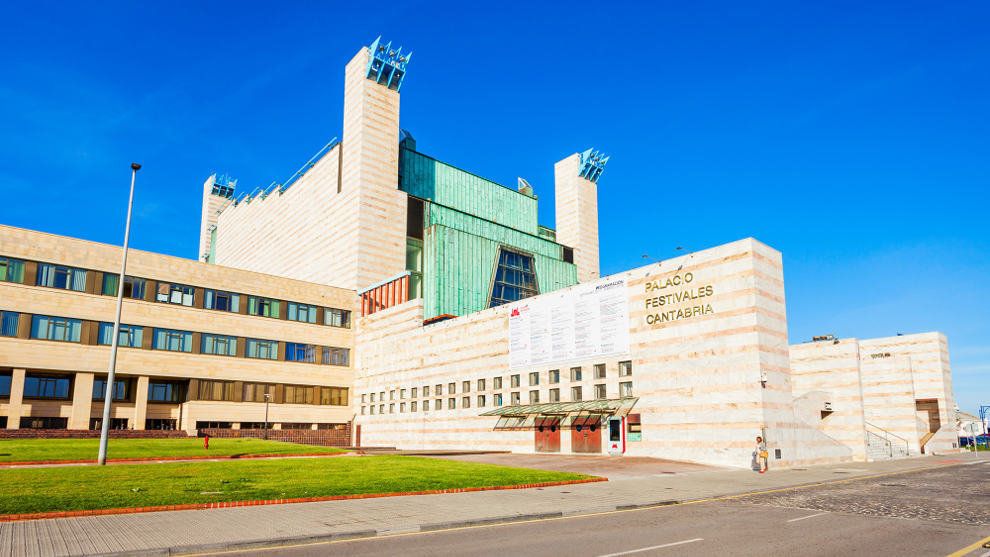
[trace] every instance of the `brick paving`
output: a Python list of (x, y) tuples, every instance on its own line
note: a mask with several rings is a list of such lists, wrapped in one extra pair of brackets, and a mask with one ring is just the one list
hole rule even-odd
[[(0, 556), (111, 554), (129, 552), (172, 554), (213, 549), (223, 549), (425, 530), (458, 525), (546, 516), (570, 515), (678, 501), (688, 501), (874, 474), (905, 471), (937, 466), (953, 466), (945, 471), (967, 476), (980, 466), (943, 464), (944, 458), (930, 457), (892, 461), (811, 467), (760, 474), (743, 470), (717, 470), (614, 479), (607, 482), (531, 489), (416, 496), (204, 510), (84, 517), (4, 523), (0, 525)], [(883, 483), (904, 483), (905, 473), (884, 478)], [(960, 455), (964, 462), (974, 458)]]

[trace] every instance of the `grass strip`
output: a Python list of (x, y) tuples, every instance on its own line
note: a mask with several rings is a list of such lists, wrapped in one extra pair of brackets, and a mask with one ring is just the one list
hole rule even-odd
[[(216, 456), (302, 454), (346, 452), (342, 449), (292, 443), (243, 438), (214, 438), (210, 440), (210, 450), (203, 449), (203, 439), (191, 438), (187, 439), (109, 439), (108, 458), (113, 459), (200, 456)], [(0, 439), (0, 462), (18, 462), (96, 460), (99, 446), (99, 438), (85, 439)]]
[(580, 474), (537, 470), (408, 456), (355, 456), (342, 458), (147, 464), (100, 467), (67, 467), (0, 470), (0, 514), (10, 514), (174, 505), (182, 504), (401, 492), (514, 485), (583, 479), (593, 477)]

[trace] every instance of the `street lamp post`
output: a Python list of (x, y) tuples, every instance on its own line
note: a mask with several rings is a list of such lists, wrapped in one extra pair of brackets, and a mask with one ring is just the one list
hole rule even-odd
[(268, 441), (268, 431), (269, 425), (268, 427), (269, 415), (269, 404), (271, 397), (271, 395), (267, 393), (264, 394), (266, 404), (265, 409), (264, 435), (264, 439)]
[(125, 278), (129, 237), (129, 232), (133, 201), (134, 188), (136, 173), (142, 166), (137, 163), (131, 163), (132, 172), (123, 246), (121, 271), (118, 277), (116, 311), (111, 346), (110, 360), (104, 396), (104, 407), (98, 457), (98, 465), (105, 465), (107, 456), (109, 427), (115, 380), (115, 371), (118, 348), (123, 293)]

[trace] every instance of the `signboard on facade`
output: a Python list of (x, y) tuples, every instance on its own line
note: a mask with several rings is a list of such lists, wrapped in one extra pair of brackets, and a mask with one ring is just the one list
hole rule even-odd
[(589, 359), (629, 353), (629, 317), (626, 279), (619, 279), (579, 285), (565, 291), (518, 303), (511, 309), (509, 319), (509, 340), (510, 368), (516, 368), (582, 359)]

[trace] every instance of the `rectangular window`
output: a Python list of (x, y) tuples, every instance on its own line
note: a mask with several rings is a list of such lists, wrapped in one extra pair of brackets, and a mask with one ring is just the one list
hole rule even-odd
[(234, 382), (230, 381), (210, 380), (200, 380), (198, 390), (198, 400), (219, 401), (234, 401)]
[(370, 393), (370, 402), (375, 402), (376, 398), (376, 393)]
[(12, 380), (12, 376), (9, 374), (0, 374), (0, 398), (9, 398), (10, 394)]
[(529, 384), (530, 386), (534, 386), (539, 385), (539, 372), (531, 372), (529, 375)]
[(208, 334), (202, 334), (201, 351), (202, 354), (208, 354), (226, 356), (237, 356), (237, 337), (231, 336)]
[(411, 401), (410, 404), (410, 412), (416, 412), (418, 406), (417, 401)]
[(510, 404), (513, 405), (518, 405), (521, 403), (521, 399), (520, 394), (519, 392), (512, 392), (510, 395)]
[(448, 393), (449, 395), (457, 393), (456, 392), (456, 383), (451, 381), (448, 385)]
[(448, 399), (448, 409), (456, 409), (456, 399), (452, 397)]
[(632, 361), (624, 361), (619, 363), (619, 376), (632, 376)]
[(471, 382), (469, 381), (463, 381), (462, 384), (462, 393), (466, 393), (470, 392), (471, 386)]
[(485, 407), (486, 402), (486, 398), (485, 395), (478, 395), (477, 398), (477, 405), (480, 409), (481, 408)]
[(184, 396), (186, 386), (182, 383), (153, 381), (150, 380), (148, 390), (148, 401), (158, 403), (180, 403)]
[(315, 306), (291, 302), (287, 302), (287, 318), (290, 320), (309, 323), (316, 323), (317, 311), (317, 307)]
[(560, 378), (560, 374), (559, 370), (550, 370), (548, 373), (548, 382), (551, 384), (555, 384), (559, 383)]
[[(146, 280), (125, 275), (125, 280), (123, 298), (144, 300), (145, 296)], [(103, 274), (102, 295), (116, 296), (119, 279), (119, 275), (110, 273)]]
[(361, 415), (365, 415), (366, 413), (367, 407), (365, 406), (361, 406), (361, 412), (360, 410)]
[(160, 350), (188, 352), (192, 352), (192, 333), (187, 331), (183, 331), (154, 328), (153, 349)]
[(538, 291), (537, 282), (534, 267), (533, 256), (505, 250), (500, 250), (489, 306), (493, 307), (536, 295)]
[(71, 381), (69, 377), (65, 376), (39, 376), (29, 375), (25, 377), (23, 396), (27, 398), (56, 399), (68, 399), (70, 390)]
[(390, 390), (389, 393), (389, 400), (395, 400), (395, 390)]
[(471, 407), (470, 406), (470, 402), (471, 400), (470, 396), (466, 396), (462, 397), (462, 408), (466, 409)]
[(478, 379), (477, 382), (477, 390), (480, 391), (484, 391), (485, 389), (486, 384), (486, 380), (484, 379)]
[(156, 296), (156, 301), (159, 302), (193, 307), (195, 289), (194, 287), (159, 281), (157, 285)]
[(493, 397), (493, 405), (497, 407), (502, 405), (502, 395), (500, 394), (494, 394)]
[(539, 402), (539, 391), (537, 390), (533, 390), (529, 391), (529, 400), (530, 404), (538, 404)]
[(442, 386), (441, 384), (437, 384), (435, 387), (435, 395), (438, 396), (442, 396)]
[(314, 345), (286, 342), (285, 361), (304, 362), (315, 363), (316, 353), (316, 348)]
[(332, 387), (320, 387), (320, 405), (345, 406), (348, 404), (348, 388)]
[(290, 385), (284, 385), (284, 402), (288, 404), (314, 404), (314, 389), (308, 386)]
[(254, 296), (248, 296), (248, 302), (247, 313), (251, 315), (277, 318), (281, 318), (280, 309), (280, 301), (272, 299)]
[(606, 393), (606, 384), (597, 384), (594, 386), (595, 398), (600, 400), (607, 398)]
[(632, 381), (628, 382), (622, 382), (619, 384), (620, 398), (629, 398), (633, 396), (632, 389)]
[(5, 336), (16, 337), (18, 333), (19, 323), (19, 313), (7, 311), (0, 312), (0, 336)]
[(21, 427), (31, 429), (67, 429), (68, 418), (62, 417), (23, 417), (21, 420)]
[(204, 308), (220, 311), (226, 311), (235, 313), (239, 312), (239, 294), (224, 291), (210, 290), (205, 290), (204, 297)]
[(400, 399), (405, 399), (406, 397), (406, 389), (400, 389), (399, 393)]
[(602, 379), (606, 377), (606, 364), (594, 364), (594, 379)]
[(331, 347), (323, 347), (322, 359), (322, 363), (328, 365), (349, 366), (349, 348)]
[(510, 376), (510, 388), (516, 388), (520, 386), (520, 375), (516, 374)]
[(578, 386), (579, 387), (571, 387), (571, 400), (576, 402), (582, 400), (582, 388)]
[(0, 281), (23, 283), (23, 279), (24, 261), (7, 257), (0, 257)]
[(394, 403), (390, 403), (389, 406), (389, 413), (395, 413), (395, 405)]
[(255, 339), (246, 339), (246, 349), (245, 356), (249, 358), (276, 360), (278, 355), (278, 341)]
[(325, 308), (324, 317), (324, 324), (331, 326), (345, 328), (350, 328), (350, 312), (351, 311), (333, 308)]
[(554, 388), (549, 390), (549, 402), (560, 402), (560, 392), (559, 388)]
[[(130, 396), (130, 391), (131, 379), (115, 379), (114, 386), (113, 401), (128, 401)], [(107, 384), (107, 380), (104, 376), (103, 378), (94, 379), (92, 398), (94, 400), (104, 400)]]
[(145, 419), (145, 430), (169, 430), (173, 431), (177, 429), (177, 419)]
[[(367, 395), (363, 393), (361, 395), (361, 403), (363, 404), (367, 402)], [(373, 399), (372, 400), (373, 402)]]
[(80, 338), (81, 324), (81, 320), (39, 315), (34, 315), (32, 319), (31, 338), (47, 340), (63, 341), (68, 342), (79, 342)]
[(86, 279), (86, 270), (71, 267), (40, 263), (38, 269), (36, 281), (36, 285), (78, 291), (85, 291)]
[(425, 398), (426, 397), (430, 396), (430, 387), (428, 386), (423, 386), (422, 389), (422, 394)]
[(413, 387), (412, 389), (411, 387), (411, 398), (418, 398), (418, 389), (417, 387)]
[[(118, 336), (118, 346), (123, 347), (132, 347), (141, 348), (143, 343), (143, 335), (144, 327), (121, 324)], [(99, 327), (98, 344), (103, 345), (112, 345), (114, 323), (101, 322)]]
[(582, 381), (582, 367), (574, 367), (570, 369), (570, 381)]
[(379, 407), (379, 414), (384, 414), (385, 412), (385, 406), (384, 404), (380, 404)]
[(424, 400), (422, 403), (422, 410), (424, 411), (428, 411), (430, 408), (430, 401), (428, 400)]
[(406, 404), (405, 402), (401, 402), (400, 404), (400, 408), (399, 409), (400, 413), (405, 413), (406, 411)]
[(373, 405), (369, 406), (369, 411), (370, 415), (375, 415), (376, 411), (375, 407), (376, 406)]
[(493, 389), (496, 390), (502, 389), (502, 377), (494, 377), (493, 380)]

